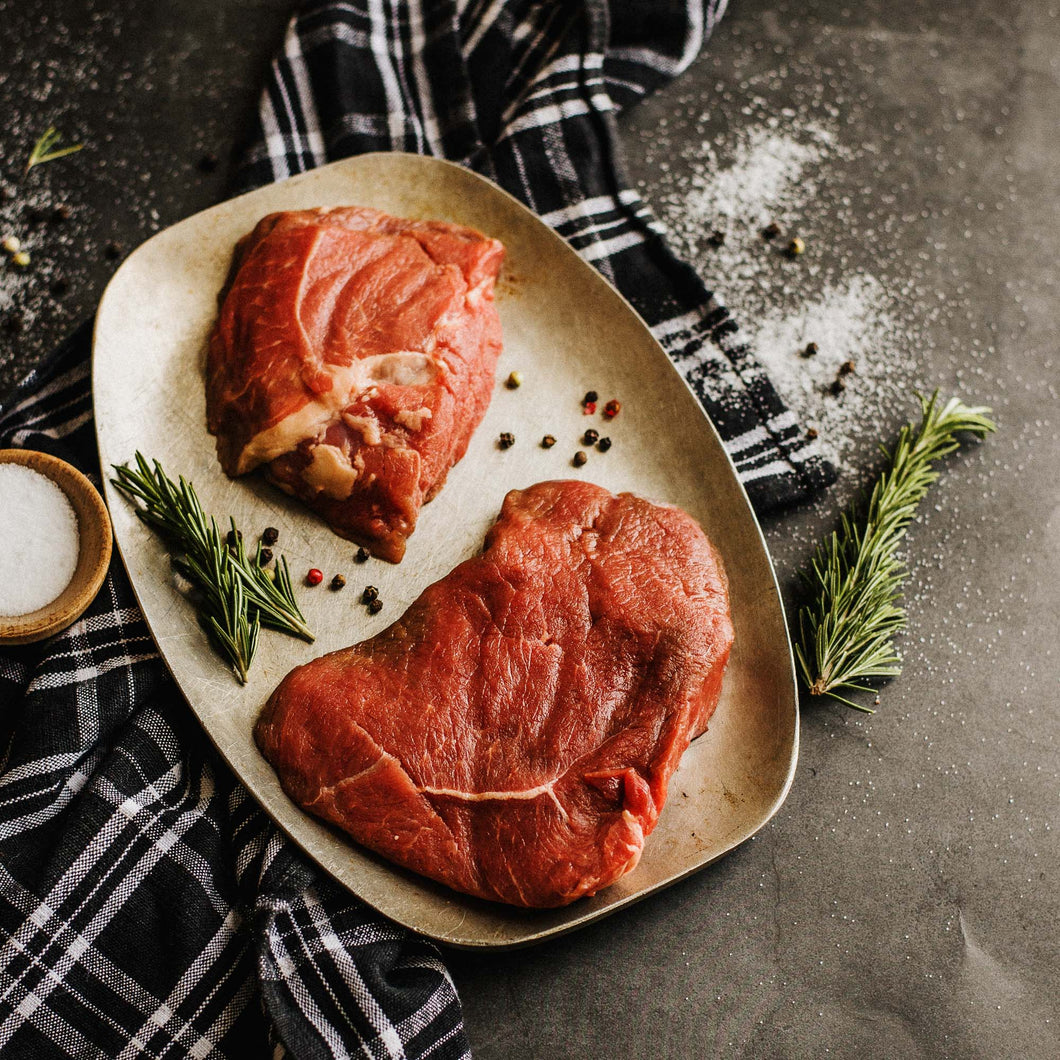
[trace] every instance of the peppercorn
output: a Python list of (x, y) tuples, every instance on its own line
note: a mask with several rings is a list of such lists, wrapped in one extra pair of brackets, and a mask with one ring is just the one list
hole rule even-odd
[(585, 393), (582, 403), (584, 406), (598, 401), (598, 394), (595, 390), (591, 390)]
[(852, 360), (847, 360), (841, 364), (838, 370), (838, 376), (844, 376), (849, 375), (855, 371), (855, 362)]
[(574, 454), (572, 461), (573, 466), (580, 467), (584, 465), (587, 461), (587, 454), (583, 451), (579, 451)]
[(806, 430), (805, 436), (809, 440), (815, 440), (818, 436), (818, 431), (815, 427), (811, 427)]
[(596, 443), (599, 437), (599, 432), (591, 428), (585, 431), (582, 440), (584, 445), (590, 446)]
[(15, 334), (19, 333), (23, 330), (24, 322), (22, 315), (17, 312), (13, 312), (6, 317), (4, 324), (5, 331)]
[(21, 249), (21, 242), (16, 236), (8, 235), (0, 245), (4, 251), (10, 254), (17, 254)]
[(51, 293), (57, 297), (61, 297), (67, 293), (70, 285), (68, 280), (64, 277), (60, 276), (55, 278), (50, 285)]
[(23, 268), (29, 266), (31, 259), (29, 253), (25, 251), (20, 251), (12, 255), (11, 260), (14, 265)]
[(382, 610), (383, 604), (381, 600), (378, 599), (374, 599), (368, 603), (367, 608), (369, 614), (373, 615), (377, 614)]
[(591, 415), (595, 413), (597, 406), (596, 402), (586, 402), (583, 407), (583, 413), (586, 415)]
[(781, 232), (780, 226), (775, 222), (770, 222), (762, 231), (762, 237), (767, 240), (775, 239)]
[(508, 389), (517, 389), (522, 385), (523, 377), (521, 373), (517, 371), (512, 371), (509, 375), (505, 384)]
[(344, 588), (346, 584), (346, 580), (342, 574), (336, 574), (331, 581), (329, 587), (332, 591), (338, 591)]
[(796, 236), (788, 244), (786, 250), (787, 254), (791, 257), (796, 257), (804, 253), (805, 249), (805, 243), (800, 237)]
[(513, 434), (509, 432), (502, 432), (499, 438), (498, 444), (500, 449), (505, 450), (510, 448), (515, 444), (515, 439)]
[(265, 528), (261, 534), (261, 539), (264, 544), (270, 546), (276, 543), (279, 537), (279, 532), (277, 528), (269, 526)]
[(323, 579), (323, 572), (316, 568), (312, 568), (306, 573), (305, 581), (308, 586), (315, 586), (320, 584)]
[(819, 352), (819, 348), (817, 342), (809, 342), (801, 353), (805, 357), (815, 356)]
[(839, 396), (845, 389), (845, 383), (841, 377), (837, 377), (832, 383), (828, 389), (829, 393), (833, 396)]
[(714, 248), (719, 248), (725, 244), (725, 233), (720, 230), (714, 230), (708, 238), (707, 241), (708, 245)]
[(109, 241), (104, 248), (104, 256), (110, 260), (115, 260), (121, 255), (123, 247), (121, 243), (117, 241)]
[(258, 553), (258, 562), (259, 566), (264, 566), (273, 560), (273, 553), (271, 549), (263, 546)]
[(203, 173), (212, 173), (218, 168), (219, 162), (218, 156), (212, 152), (207, 152), (199, 158), (198, 167)]
[(366, 562), (369, 557), (368, 551), (363, 547), (359, 547), (355, 555), (355, 562), (360, 564)]
[(611, 399), (604, 405), (603, 414), (606, 419), (612, 419), (618, 415), (621, 409), (621, 405), (619, 401), (615, 399)]
[(597, 446), (598, 451), (602, 452), (606, 452), (611, 448), (612, 442), (610, 438), (605, 436), (599, 439)]
[(546, 434), (541, 441), (541, 447), (545, 449), (551, 449), (556, 443), (556, 438), (550, 434)]
[(242, 541), (242, 534), (240, 531), (233, 529), (228, 532), (226, 536), (226, 543), (231, 548), (236, 548), (239, 541)]
[(67, 204), (61, 204), (54, 209), (52, 216), (53, 221), (58, 222), (63, 222), (69, 219), (72, 215), (72, 210)]
[(376, 587), (369, 585), (364, 588), (361, 597), (361, 603), (370, 604), (374, 601), (377, 600), (379, 591)]

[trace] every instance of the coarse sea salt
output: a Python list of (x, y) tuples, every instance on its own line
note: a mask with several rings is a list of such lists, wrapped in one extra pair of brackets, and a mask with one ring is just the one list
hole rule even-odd
[(0, 464), (0, 616), (11, 617), (29, 614), (46, 606), (58, 598), (70, 582), (77, 566), (79, 555), (78, 520), (67, 496), (53, 481), (31, 468), (16, 464)]

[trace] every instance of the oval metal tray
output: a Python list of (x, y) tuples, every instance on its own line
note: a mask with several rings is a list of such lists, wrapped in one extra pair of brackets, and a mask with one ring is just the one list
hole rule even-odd
[[(466, 947), (514, 946), (533, 942), (603, 917), (708, 865), (748, 838), (778, 810), (792, 781), (798, 746), (798, 708), (793, 664), (780, 596), (761, 532), (723, 446), (691, 392), (638, 315), (607, 282), (534, 214), (489, 181), (456, 165), (416, 155), (374, 154), (341, 161), (228, 201), (160, 232), (130, 255), (107, 287), (96, 321), (93, 375), (98, 440), (103, 466), (130, 461), (137, 449), (194, 482), (207, 512), (235, 519), (249, 537), (274, 524), (296, 580), (312, 565), (351, 582), (342, 594), (300, 587), (298, 596), (318, 640), (312, 645), (264, 631), (250, 681), (242, 688), (208, 647), (190, 606), (176, 593), (164, 548), (108, 482), (106, 489), (117, 543), (153, 635), (186, 699), (230, 767), (285, 832), (335, 878), (388, 917), (447, 944)], [(373, 635), (398, 616), (426, 585), (478, 550), (507, 490), (546, 479), (578, 477), (682, 507), (700, 522), (723, 556), (731, 586), (735, 642), (721, 701), (708, 732), (690, 747), (671, 783), (668, 803), (635, 871), (598, 895), (558, 910), (526, 912), (469, 898), (399, 869), (357, 846), (292, 804), (252, 741), (252, 723), (277, 682), (295, 665)], [(353, 546), (335, 536), (312, 515), (255, 476), (232, 482), (221, 471), (204, 421), (203, 353), (234, 244), (264, 213), (284, 209), (355, 204), (410, 217), (438, 218), (472, 226), (505, 242), (509, 253), (497, 292), (505, 345), (491, 408), (441, 494), (425, 507), (403, 563), (353, 565)], [(622, 413), (605, 428), (614, 446), (575, 471), (570, 460), (587, 425), (579, 400), (588, 389), (622, 400)], [(387, 607), (374, 618), (356, 604), (362, 582), (376, 584)], [(519, 390), (507, 390), (502, 382), (513, 368), (525, 377)], [(515, 433), (516, 446), (502, 452), (495, 443), (502, 430)], [(546, 432), (559, 439), (550, 451), (537, 444)]]

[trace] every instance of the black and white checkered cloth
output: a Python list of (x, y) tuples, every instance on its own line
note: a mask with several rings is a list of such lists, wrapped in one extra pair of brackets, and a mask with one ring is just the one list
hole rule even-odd
[[(236, 783), (183, 703), (159, 659), (120, 564), (115, 561), (99, 598), (73, 627), (42, 644), (0, 651), (0, 1055), (7, 1057), (234, 1057), (271, 1055), (456, 1058), (469, 1053), (452, 981), (433, 947), (384, 920), (305, 862)], [(333, 0), (311, 3), (293, 23), (262, 100), (259, 135), (243, 174), (243, 186), (264, 183), (355, 152), (397, 149), (444, 155), (488, 174), (540, 213), (633, 302), (694, 387), (722, 434), (759, 511), (792, 503), (830, 481), (831, 469), (803, 444), (799, 429), (742, 342), (737, 325), (691, 270), (672, 257), (642, 201), (622, 183), (614, 115), (688, 65), (724, 7), (724, 0), (592, 0), (542, 3), (537, 0)], [(87, 326), (28, 378), (0, 412), (0, 447), (28, 447), (60, 455), (100, 482), (90, 398)]]

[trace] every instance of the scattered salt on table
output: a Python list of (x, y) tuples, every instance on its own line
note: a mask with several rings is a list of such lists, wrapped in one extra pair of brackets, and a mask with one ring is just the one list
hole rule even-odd
[(15, 464), (0, 464), (0, 616), (12, 617), (31, 613), (51, 603), (61, 595), (73, 576), (79, 557), (79, 542), (77, 517), (65, 493), (47, 477), (28, 467)]

